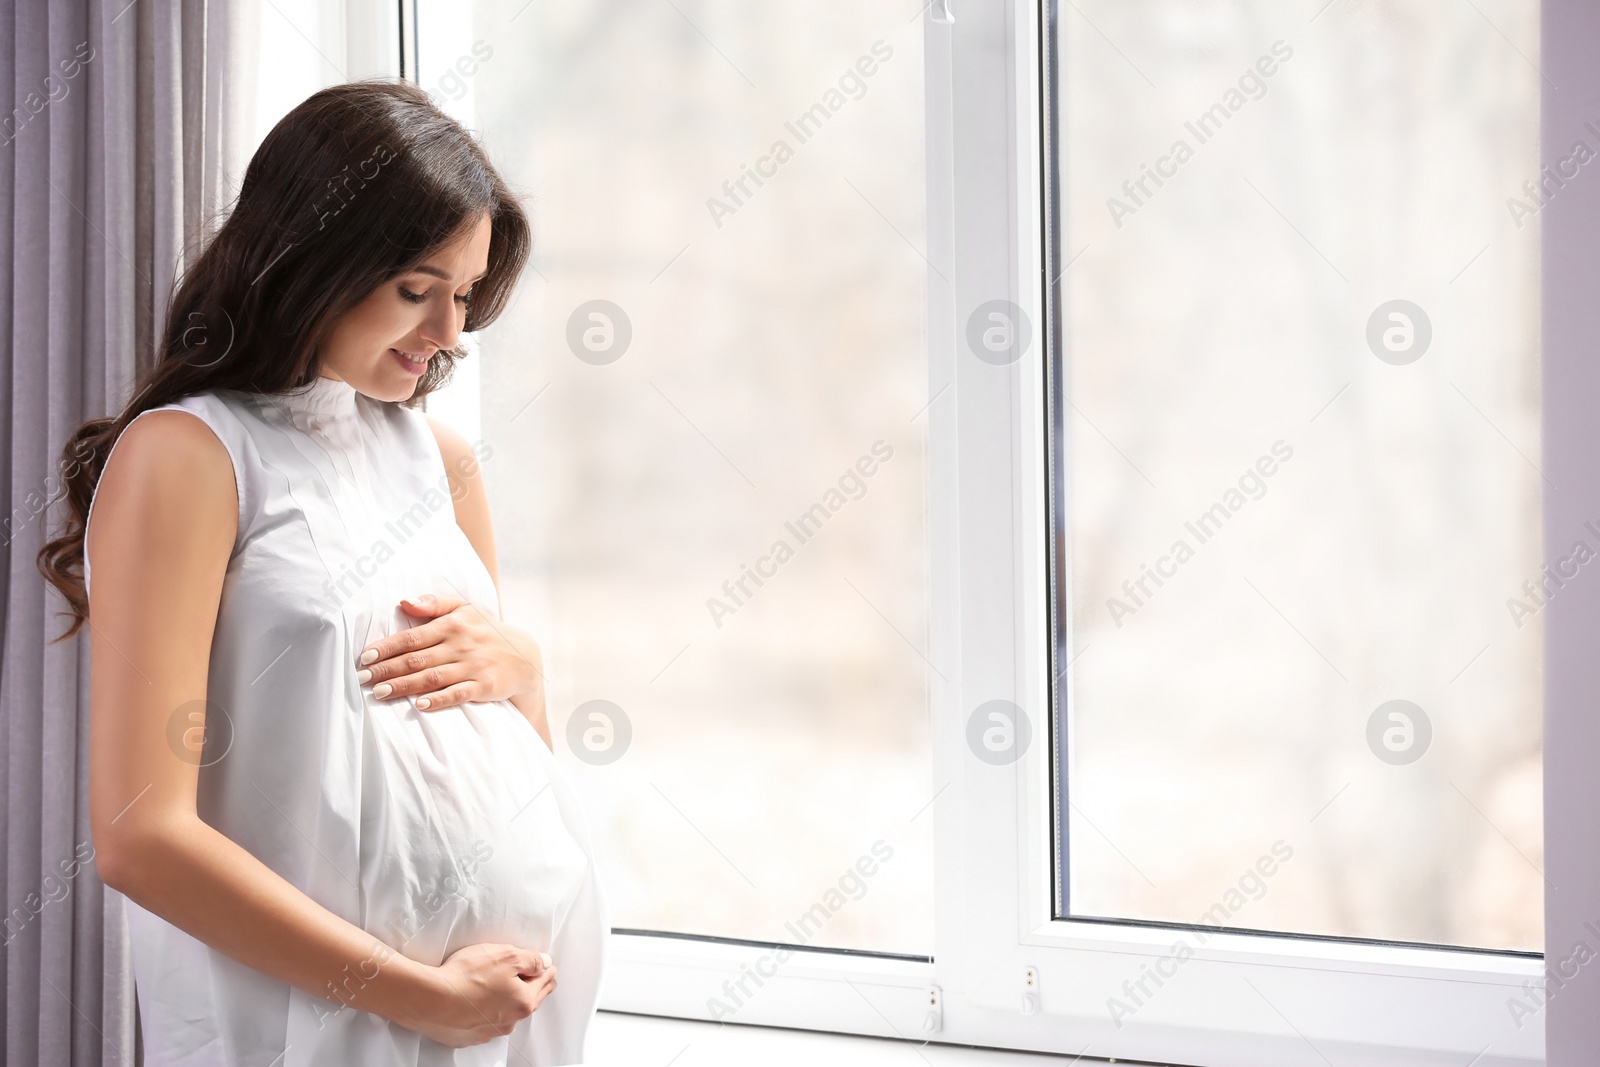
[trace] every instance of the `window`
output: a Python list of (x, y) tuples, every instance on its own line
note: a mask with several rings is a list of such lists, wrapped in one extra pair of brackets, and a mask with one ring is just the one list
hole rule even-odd
[(1028, 2), (479, 2), (468, 8), (423, 0), (416, 15), (419, 82), (476, 129), (534, 208), (539, 250), (517, 301), (439, 408), (486, 442), (507, 603), (545, 642), (558, 753), (584, 785), (617, 924), (605, 1008), (1153, 1061), (1315, 1063), (1410, 1053), (1505, 1066), (1540, 1061), (1539, 655), (1548, 597), (1539, 548), (1538, 244), (1537, 11), (1527, 5)]
[(1542, 946), (1540, 608), (1556, 584), (1540, 574), (1539, 232), (1521, 183), (1538, 174), (1540, 71), (1508, 41), (1537, 41), (1538, 5), (1416, 3), (1315, 9), (1233, 2), (1082, 1), (1055, 10), (1059, 223), (1049, 273), (1059, 280), (1056, 502), (1065, 547), (1057, 565), (1068, 734), (1062, 914), (1535, 952)]

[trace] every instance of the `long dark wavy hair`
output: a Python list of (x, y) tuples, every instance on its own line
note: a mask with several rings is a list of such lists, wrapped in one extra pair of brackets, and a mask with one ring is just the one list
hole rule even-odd
[[(216, 387), (270, 395), (310, 384), (320, 374), (319, 348), (337, 319), (387, 281), (410, 270), (487, 214), (492, 222), (487, 272), (474, 288), (464, 328), (472, 332), (494, 322), (505, 306), (531, 251), (531, 229), (522, 207), (467, 129), (438, 109), (423, 90), (407, 82), (365, 81), (324, 88), (296, 107), (272, 129), (250, 160), (232, 211), (200, 254), (186, 267), (168, 307), (155, 364), (118, 415), (86, 421), (64, 444), (61, 467), (69, 513), (63, 534), (45, 544), (36, 558), (41, 572), (69, 603), (74, 620), (56, 642), (76, 634), (89, 614), (83, 566), (88, 507), (112, 447), (129, 422), (146, 410)], [(437, 352), (406, 405), (411, 406), (448, 381), (462, 348)]]

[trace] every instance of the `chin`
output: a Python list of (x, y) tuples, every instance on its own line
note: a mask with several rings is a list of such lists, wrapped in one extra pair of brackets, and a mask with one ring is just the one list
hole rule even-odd
[(367, 382), (357, 387), (357, 392), (374, 400), (385, 402), (396, 402), (410, 399), (416, 393), (416, 386), (420, 379), (396, 380), (394, 373), (386, 372), (372, 375)]
[(416, 395), (418, 386), (421, 379), (415, 379), (409, 382), (401, 384), (394, 389), (395, 395), (384, 398), (392, 402), (406, 402)]

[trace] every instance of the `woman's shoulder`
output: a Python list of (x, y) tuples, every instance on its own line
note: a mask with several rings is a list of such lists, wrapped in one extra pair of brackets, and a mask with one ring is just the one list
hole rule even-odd
[[(193, 398), (186, 397), (147, 408), (136, 415), (117, 436), (104, 466), (109, 468), (112, 455), (136, 452), (143, 461), (158, 460), (168, 469), (179, 463), (215, 464), (228, 462), (228, 451), (204, 414), (205, 405), (190, 402)], [(180, 412), (196, 417), (174, 418), (168, 412)]]
[(240, 539), (249, 528), (262, 499), (260, 465), (251, 436), (241, 417), (242, 395), (226, 389), (209, 388), (150, 407), (134, 418), (119, 436), (113, 451), (125, 441), (149, 461), (172, 467), (184, 463), (202, 463), (215, 470), (225, 471), (233, 486), (238, 509)]
[[(113, 448), (126, 442), (129, 448), (157, 458), (165, 451), (176, 450), (199, 454), (204, 462), (229, 461), (233, 450), (228, 444), (226, 428), (234, 420), (225, 403), (211, 389), (154, 405), (138, 413), (119, 434)], [(185, 412), (194, 418), (171, 418), (166, 412)]]
[(244, 395), (228, 389), (209, 388), (152, 407), (143, 414), (171, 410), (188, 412), (204, 424), (221, 444), (231, 460), (237, 465), (246, 458), (242, 453), (249, 436), (242, 417), (244, 410)]
[(239, 401), (236, 391), (214, 387), (191, 393), (152, 407), (146, 411), (181, 410), (191, 412), (209, 425), (220, 421), (236, 421)]
[(90, 543), (92, 532), (108, 522), (112, 531), (136, 531), (150, 543), (183, 544), (195, 530), (219, 530), (234, 519), (238, 489), (228, 450), (207, 424), (179, 412), (190, 410), (177, 403), (154, 406), (135, 416), (118, 436), (103, 462), (85, 518), (84, 566), (86, 591), (90, 580)]

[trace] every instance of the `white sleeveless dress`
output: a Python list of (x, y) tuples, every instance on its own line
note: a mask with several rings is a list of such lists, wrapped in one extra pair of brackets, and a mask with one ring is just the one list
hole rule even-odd
[[(330, 978), (326, 999), (313, 996), (244, 966), (125, 898), (146, 1063), (154, 1067), (376, 1067), (452, 1065), (541, 1067), (582, 1062), (586, 1030), (597, 1004), (608, 928), (589, 835), (575, 792), (533, 726), (506, 700), (419, 712), (412, 698), (377, 700), (356, 680), (360, 652), (378, 638), (421, 623), (398, 608), (402, 597), (456, 594), (499, 619), (497, 592), (480, 558), (456, 523), (440, 450), (422, 413), (366, 397), (341, 380), (320, 377), (308, 387), (268, 397), (217, 389), (168, 404), (202, 418), (232, 456), (239, 497), (238, 537), (225, 576), (211, 656), (198, 796), (199, 816), (325, 907), (412, 959), (435, 965), (466, 944), (504, 942), (546, 952), (556, 961), (558, 987), (511, 1036), (455, 1050), (343, 1002), (373, 972), (368, 965)], [(197, 736), (178, 721), (168, 735), (175, 746)]]

